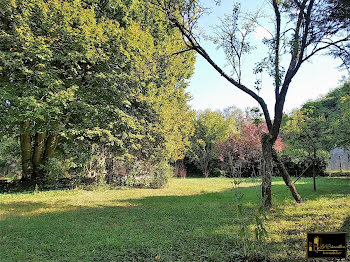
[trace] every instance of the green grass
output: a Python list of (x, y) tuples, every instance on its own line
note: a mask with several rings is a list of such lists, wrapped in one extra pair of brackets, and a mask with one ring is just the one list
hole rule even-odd
[[(161, 189), (133, 189), (85, 191), (81, 190), (63, 191), (52, 191), (33, 193), (0, 194), (0, 261), (227, 261), (234, 260), (238, 227), (235, 208), (232, 180), (223, 178), (171, 179), (168, 187)], [(350, 215), (350, 178), (318, 178), (318, 192), (313, 193), (312, 178), (303, 178), (297, 183), (297, 187), (304, 200), (303, 204), (299, 205), (294, 202), (282, 180), (275, 178), (273, 182), (273, 210), (269, 212), (266, 227), (269, 234), (267, 252), (269, 256), (277, 261), (285, 261), (288, 257), (292, 261), (303, 261), (305, 256), (305, 242), (306, 232), (349, 231)], [(254, 215), (257, 211), (259, 191), (259, 180), (245, 179), (241, 186), (244, 197), (245, 220), (252, 228), (254, 224)]]

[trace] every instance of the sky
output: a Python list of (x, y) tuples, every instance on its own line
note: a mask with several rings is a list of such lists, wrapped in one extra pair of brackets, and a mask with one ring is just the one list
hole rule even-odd
[[(230, 106), (235, 106), (243, 110), (248, 107), (258, 106), (257, 102), (248, 95), (239, 90), (221, 76), (200, 56), (196, 54), (196, 61), (194, 74), (190, 80), (190, 84), (187, 90), (192, 97), (190, 104), (193, 109), (198, 110), (203, 110), (208, 108), (214, 110), (221, 110)], [(341, 61), (325, 55), (318, 55), (303, 64), (292, 81), (289, 88), (284, 109), (285, 113), (290, 113), (294, 109), (298, 108), (307, 101), (317, 99), (331, 90), (339, 86), (339, 82), (346, 72), (338, 69)], [(251, 37), (252, 42), (256, 43), (257, 48), (249, 55), (245, 57), (243, 71), (242, 83), (249, 87), (254, 85), (256, 77), (252, 72), (255, 63), (262, 59), (266, 53), (266, 47), (261, 43), (261, 39), (268, 34), (264, 28), (271, 27), (271, 23), (269, 18), (265, 18), (260, 21), (262, 26), (257, 28)], [(222, 0), (221, 6), (215, 6), (212, 0), (204, 0), (204, 5), (211, 7), (211, 13), (202, 17), (200, 21), (200, 29), (207, 34), (211, 34), (214, 30), (214, 26), (219, 24), (221, 18), (232, 10), (232, 0), (228, 1)], [(262, 81), (262, 89), (259, 94), (265, 99), (271, 115), (273, 115), (274, 99), (274, 90), (271, 79), (267, 76), (263, 76)], [(226, 64), (223, 51), (217, 49), (215, 45), (209, 41), (201, 40), (200, 43), (204, 47), (215, 62), (226, 69), (229, 74), (230, 68), (224, 66)], [(242, 10), (252, 11), (262, 7), (264, 13), (268, 16), (270, 11), (269, 5), (266, 0), (257, 0), (259, 1), (246, 0), (241, 4)]]

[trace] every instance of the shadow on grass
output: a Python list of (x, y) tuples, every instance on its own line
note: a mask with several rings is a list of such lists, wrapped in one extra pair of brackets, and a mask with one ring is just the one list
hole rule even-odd
[(54, 211), (58, 212), (61, 211), (70, 210), (75, 207), (67, 204), (67, 201), (60, 200), (52, 203), (41, 202), (25, 201), (18, 201), (10, 203), (0, 203), (0, 214), (2, 213), (4, 214), (0, 217), (0, 221), (6, 219), (6, 215), (13, 217), (14, 216), (32, 216), (37, 214), (44, 213), (49, 210), (54, 212)]
[[(220, 192), (185, 196), (152, 196), (139, 199), (131, 199), (107, 201), (105, 205), (86, 207), (68, 205), (64, 201), (51, 204), (25, 201), (0, 204), (0, 210), (10, 210), (11, 215), (6, 215), (0, 223), (0, 252), (2, 261), (27, 261), (31, 260), (52, 261), (237, 261), (237, 242), (238, 222), (236, 216), (233, 189)], [(246, 187), (240, 189), (244, 195), (244, 221), (249, 225), (253, 226), (259, 201), (257, 197), (260, 187)], [(273, 212), (279, 214), (278, 218), (285, 219), (298, 219), (284, 213), (283, 205), (285, 200), (291, 198), (284, 184), (273, 185), (274, 199), (277, 207)], [(319, 191), (313, 195), (308, 195), (308, 200), (315, 200), (320, 197), (336, 198), (339, 193), (339, 187), (342, 191), (345, 183), (340, 183), (337, 190), (326, 186), (325, 182), (319, 184)], [(291, 245), (303, 243), (298, 235), (301, 229), (297, 227), (288, 233), (297, 237), (289, 239)], [(296, 185), (303, 196), (312, 191), (312, 183)], [(269, 248), (272, 253), (279, 252), (283, 240), (269, 243)], [(36, 210), (42, 210), (34, 215), (29, 215)], [(298, 251), (303, 251), (305, 247), (298, 247)], [(54, 212), (44, 211), (55, 208)]]
[[(317, 189), (316, 193), (313, 190), (313, 183), (312, 178), (304, 178), (298, 181), (295, 185), (299, 194), (300, 194), (304, 201), (313, 200), (320, 198), (335, 198), (341, 195), (350, 193), (350, 178), (342, 178), (318, 177), (316, 181)], [(287, 187), (283, 184), (284, 185), (278, 184), (280, 185), (272, 185), (272, 193), (277, 192), (278, 195), (282, 194), (285, 199), (289, 198), (292, 199), (289, 192)], [(287, 196), (285, 192), (288, 192)]]
[[(345, 230), (349, 233), (349, 219), (348, 215), (350, 212), (349, 195), (350, 191), (350, 178), (317, 178), (317, 192), (313, 192), (313, 185), (312, 178), (305, 178), (296, 185), (297, 189), (303, 199), (304, 203), (300, 205), (294, 204), (289, 196), (285, 194), (288, 191), (280, 185), (274, 187), (273, 192), (279, 196), (281, 200), (285, 197), (283, 202), (276, 201), (275, 210), (270, 213), (270, 230), (275, 235), (269, 244), (278, 252), (278, 261), (317, 261), (311, 259), (305, 259), (306, 253), (305, 247), (306, 245), (306, 236), (307, 232), (340, 232)], [(330, 261), (320, 259), (318, 261)], [(348, 237), (348, 245), (350, 244)]]
[[(235, 261), (237, 257), (236, 250), (236, 227), (233, 194), (231, 189), (223, 192), (186, 196), (159, 196), (108, 202), (108, 206), (90, 207), (67, 206), (76, 209), (63, 212), (42, 213), (34, 216), (18, 216), (12, 215), (0, 222), (0, 252), (4, 261), (48, 260), (67, 261), (229, 261)], [(22, 208), (28, 211), (51, 207), (44, 203), (35, 203), (22, 201), (12, 204), (2, 204), (0, 208), (11, 209), (15, 212), (23, 212)], [(254, 213), (254, 202), (245, 208), (248, 215)], [(121, 206), (125, 202), (131, 206)], [(245, 219), (249, 222), (249, 215)]]

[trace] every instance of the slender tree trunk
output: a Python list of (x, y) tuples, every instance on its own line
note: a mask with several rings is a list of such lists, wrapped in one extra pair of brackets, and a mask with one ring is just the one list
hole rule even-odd
[(235, 176), (235, 169), (234, 165), (233, 158), (230, 152), (228, 150), (228, 155), (227, 153), (228, 157), (229, 167), (231, 173), (230, 176), (233, 177)]
[(314, 192), (316, 192), (316, 149), (314, 149), (313, 152), (313, 184)]
[(292, 181), (284, 165), (280, 159), (275, 151), (273, 151), (273, 156), (276, 163), (280, 173), (281, 174), (284, 181), (291, 193), (293, 197), (296, 201), (297, 203), (301, 203), (302, 202), (302, 198), (301, 197), (298, 193), (293, 182)]
[(203, 175), (204, 173), (204, 177), (207, 178), (208, 178), (209, 174), (208, 170), (206, 169), (205, 168)]
[(342, 160), (340, 155), (339, 157), (339, 167), (341, 173), (342, 171)]
[(179, 159), (177, 160), (178, 164), (178, 171), (177, 171), (180, 177), (185, 178), (186, 176), (186, 168), (184, 163), (184, 159)]
[(272, 207), (272, 195), (271, 184), (273, 169), (272, 147), (273, 143), (272, 144), (271, 136), (268, 134), (263, 134), (262, 137), (262, 152), (263, 156), (262, 181), (262, 198), (263, 204), (265, 209), (271, 209)]
[(208, 178), (209, 174), (208, 170), (209, 162), (209, 156), (206, 150), (203, 150), (203, 156), (201, 166), (203, 174), (205, 178)]
[(35, 141), (33, 155), (32, 161), (33, 165), (33, 177), (31, 178), (35, 179), (40, 178), (41, 175), (40, 166), (42, 163), (44, 150), (45, 148), (45, 139), (46, 133), (44, 132), (42, 133), (37, 133), (35, 136)]
[(24, 123), (23, 121), (22, 128), (23, 130), (20, 136), (21, 153), (22, 159), (22, 176), (21, 180), (23, 181), (27, 181), (31, 179), (32, 175), (33, 168), (32, 163), (32, 155), (31, 138), (30, 125), (29, 121), (25, 121)]

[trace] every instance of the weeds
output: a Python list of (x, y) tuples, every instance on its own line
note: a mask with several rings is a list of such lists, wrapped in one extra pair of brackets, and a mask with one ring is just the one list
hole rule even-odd
[(244, 195), (242, 191), (239, 186), (241, 182), (240, 178), (235, 178), (233, 182), (234, 188), (234, 197), (236, 205), (236, 210), (237, 218), (239, 225), (237, 244), (241, 249), (242, 257), (248, 258), (257, 257), (261, 257), (264, 252), (263, 252), (266, 241), (267, 233), (265, 226), (265, 222), (267, 218), (264, 208), (262, 204), (259, 205), (255, 218), (254, 231), (249, 227), (250, 221), (246, 221), (247, 215), (244, 208)]

